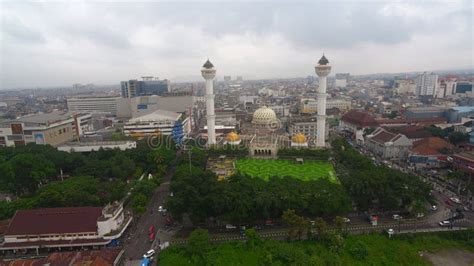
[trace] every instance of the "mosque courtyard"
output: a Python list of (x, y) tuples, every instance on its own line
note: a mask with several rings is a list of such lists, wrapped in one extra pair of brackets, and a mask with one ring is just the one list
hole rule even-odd
[(306, 160), (302, 163), (298, 163), (294, 160), (270, 159), (263, 159), (245, 158), (235, 160), (235, 167), (238, 172), (242, 174), (246, 174), (252, 177), (257, 177), (266, 180), (273, 176), (278, 177), (283, 177), (288, 176), (305, 181), (314, 180), (325, 178), (334, 183), (339, 183), (339, 182), (334, 172), (333, 166), (327, 161), (314, 161)]

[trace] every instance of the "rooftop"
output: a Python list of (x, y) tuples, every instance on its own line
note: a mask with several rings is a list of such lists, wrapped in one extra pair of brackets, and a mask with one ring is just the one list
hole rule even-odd
[(102, 207), (75, 207), (73, 208), (50, 208), (30, 210), (21, 210), (16, 212), (5, 234), (6, 235), (28, 235), (51, 234), (77, 233), (80, 232), (97, 232), (97, 220), (102, 214)]
[(373, 115), (366, 111), (361, 109), (353, 109), (348, 112), (342, 116), (341, 120), (348, 123), (356, 125), (362, 127), (374, 127), (378, 126), (378, 122), (375, 119)]
[(133, 118), (128, 121), (131, 122), (140, 122), (159, 121), (168, 120), (175, 121), (179, 119), (181, 115), (180, 113), (172, 112), (173, 111), (159, 110), (154, 111), (154, 112)]
[(421, 147), (428, 147), (438, 151), (442, 149), (452, 149), (453, 147), (454, 146), (447, 141), (441, 138), (437, 137), (429, 137), (414, 142), (413, 145), (414, 148)]
[(327, 58), (326, 58), (324, 54), (323, 55), (319, 61), (318, 62), (319, 65), (327, 65), (329, 62)]

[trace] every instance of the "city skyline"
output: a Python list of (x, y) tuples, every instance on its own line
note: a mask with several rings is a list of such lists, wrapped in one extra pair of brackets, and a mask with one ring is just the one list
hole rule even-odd
[(76, 83), (117, 84), (121, 80), (139, 77), (143, 75), (153, 75), (173, 81), (200, 80), (198, 68), (207, 57), (218, 66), (220, 75), (242, 76), (250, 78), (284, 78), (314, 75), (311, 70), (323, 52), (329, 56), (336, 67), (332, 73), (348, 72), (352, 74), (391, 73), (466, 68), (473, 68), (472, 54), (472, 10), (469, 1), (429, 1), (420, 3), (375, 1), (359, 3), (345, 1), (289, 4), (278, 2), (263, 1), (256, 3), (245, 2), (235, 3), (194, 2), (129, 4), (125, 3), (76, 3), (72, 4), (56, 3), (1, 3), (1, 50), (0, 89), (59, 86)]

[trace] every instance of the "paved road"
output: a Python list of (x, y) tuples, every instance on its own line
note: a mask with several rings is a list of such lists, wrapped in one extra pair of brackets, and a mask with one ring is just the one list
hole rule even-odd
[[(174, 171), (174, 167), (170, 167), (167, 172), (162, 183), (155, 191), (147, 207), (147, 211), (141, 216), (139, 220), (132, 225), (130, 236), (125, 241), (124, 247), (125, 251), (124, 257), (128, 260), (137, 260), (142, 258), (143, 254), (152, 248), (156, 248), (160, 241), (163, 243), (170, 240), (173, 234), (172, 230), (168, 232), (164, 230), (166, 216), (163, 216), (162, 213), (158, 212), (158, 207), (164, 205), (170, 192), (170, 182), (172, 174)], [(157, 241), (151, 243), (150, 241), (148, 231), (152, 224), (155, 228)]]

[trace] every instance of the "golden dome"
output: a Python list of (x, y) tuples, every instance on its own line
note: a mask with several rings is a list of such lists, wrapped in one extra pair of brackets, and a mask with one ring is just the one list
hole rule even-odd
[(227, 134), (226, 139), (229, 142), (235, 142), (240, 140), (240, 136), (236, 133), (235, 132), (231, 132)]
[(292, 141), (292, 142), (297, 143), (306, 143), (307, 141), (306, 137), (302, 133), (298, 133), (294, 135), (293, 134)]

